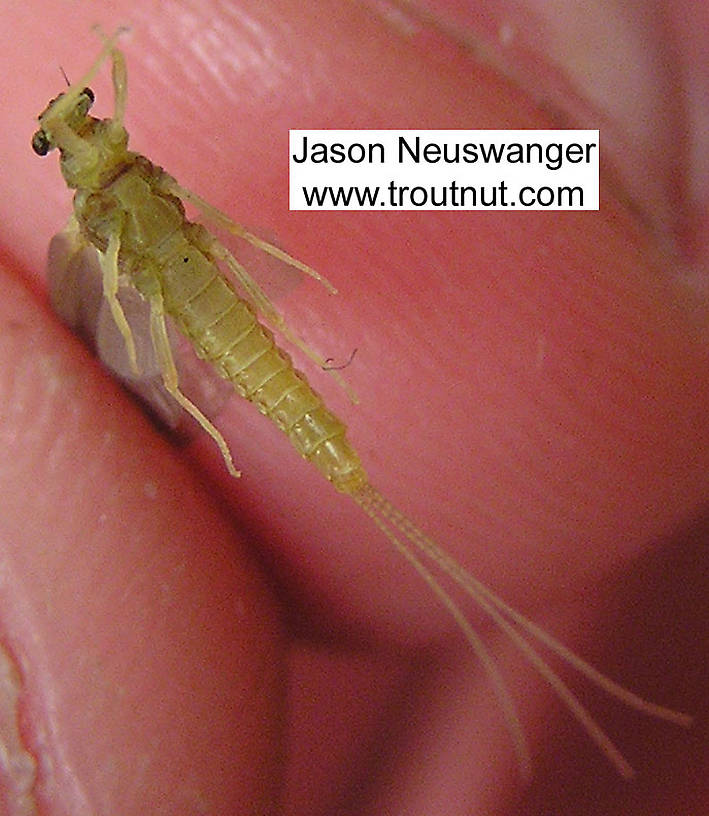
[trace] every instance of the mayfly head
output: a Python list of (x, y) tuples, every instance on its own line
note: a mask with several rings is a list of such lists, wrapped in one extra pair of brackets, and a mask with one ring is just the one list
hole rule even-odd
[(86, 87), (78, 91), (72, 90), (62, 93), (52, 100), (38, 118), (40, 127), (34, 134), (32, 140), (32, 148), (37, 155), (44, 156), (57, 147), (62, 148), (61, 139), (61, 128), (67, 126), (74, 132), (78, 132), (86, 122), (88, 113), (95, 99), (94, 92), (90, 88)]
[(128, 135), (121, 122), (114, 118), (98, 119), (88, 114), (95, 99), (93, 91), (84, 85), (73, 85), (50, 102), (38, 119), (40, 128), (33, 134), (32, 147), (36, 154), (44, 156), (56, 148), (60, 153), (60, 168), (66, 183), (72, 189), (100, 190), (127, 158)]

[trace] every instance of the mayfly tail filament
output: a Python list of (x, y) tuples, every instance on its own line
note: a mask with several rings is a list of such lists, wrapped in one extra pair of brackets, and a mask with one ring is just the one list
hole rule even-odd
[(351, 496), (394, 546), (420, 575), (454, 619), (483, 666), (501, 706), (518, 758), (521, 774), (526, 777), (530, 769), (529, 752), (514, 704), (494, 658), (470, 625), (459, 607), (416, 554), (417, 552), (449, 577), (513, 642), (528, 661), (546, 681), (592, 739), (625, 779), (634, 776), (634, 770), (576, 696), (530, 642), (530, 637), (543, 644), (565, 662), (587, 677), (594, 684), (625, 704), (647, 714), (688, 728), (692, 721), (690, 716), (645, 700), (621, 686), (584, 661), (561, 643), (513, 608), (474, 577), (424, 533), (406, 516), (397, 509), (375, 488), (367, 483)]

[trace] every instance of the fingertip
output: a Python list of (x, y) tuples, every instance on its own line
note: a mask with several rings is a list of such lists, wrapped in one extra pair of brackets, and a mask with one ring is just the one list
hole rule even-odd
[(27, 795), (46, 812), (176, 813), (197, 812), (269, 812), (278, 793), (283, 657), (278, 612), (247, 543), (135, 408), (101, 373), (12, 276), (4, 280), (0, 340), (0, 409), (3, 437), (0, 491), (3, 495), (0, 612), (3, 647), (16, 672), (23, 751), (36, 762), (36, 779)]

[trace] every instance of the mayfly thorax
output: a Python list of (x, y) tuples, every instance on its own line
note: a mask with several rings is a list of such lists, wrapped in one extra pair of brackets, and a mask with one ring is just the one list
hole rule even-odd
[[(123, 55), (115, 46), (121, 30), (109, 38), (87, 74), (52, 101), (41, 115), (31, 146), (40, 156), (58, 148), (62, 173), (69, 187), (75, 189), (74, 212), (66, 231), (78, 251), (91, 246), (99, 259), (102, 294), (124, 342), (131, 368), (137, 373), (139, 368), (133, 329), (118, 298), (119, 287), (134, 289), (149, 306), (149, 334), (164, 388), (215, 440), (231, 474), (237, 475), (226, 440), (199, 407), (183, 393), (165, 321), (168, 316), (203, 359), (242, 396), (252, 402), (286, 434), (299, 454), (314, 464), (335, 489), (351, 498), (420, 575), (455, 621), (489, 677), (502, 710), (523, 772), (529, 773), (530, 759), (525, 737), (512, 700), (491, 652), (469, 623), (462, 608), (436, 579), (433, 569), (447, 576), (494, 621), (542, 676), (623, 776), (632, 776), (632, 768), (574, 694), (540, 654), (533, 642), (541, 643), (606, 692), (639, 711), (685, 726), (691, 722), (688, 716), (644, 700), (610, 680), (510, 606), (470, 574), (372, 486), (342, 422), (326, 405), (276, 343), (266, 323), (303, 351), (312, 360), (342, 382), (336, 370), (292, 333), (266, 295), (229, 251), (204, 226), (186, 220), (183, 201), (190, 201), (210, 222), (331, 287), (315, 271), (251, 233), (177, 183), (170, 175), (141, 155), (127, 150), (128, 137), (122, 121), (126, 98), (126, 73)], [(114, 117), (100, 120), (89, 115), (94, 96), (88, 85), (108, 57), (113, 62)]]

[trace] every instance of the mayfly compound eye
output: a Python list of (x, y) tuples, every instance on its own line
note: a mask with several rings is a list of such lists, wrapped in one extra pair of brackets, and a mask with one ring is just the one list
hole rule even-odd
[(35, 153), (40, 156), (46, 155), (51, 149), (51, 144), (45, 132), (40, 129), (34, 133), (32, 140), (32, 148)]

